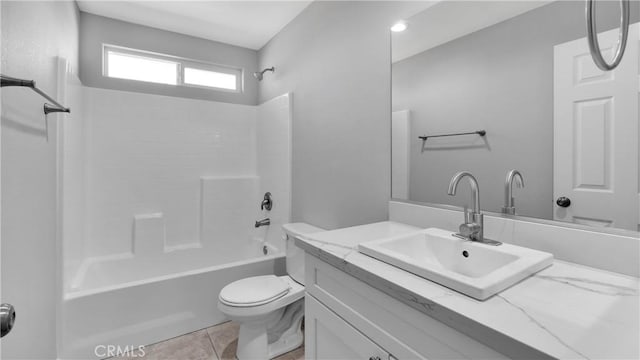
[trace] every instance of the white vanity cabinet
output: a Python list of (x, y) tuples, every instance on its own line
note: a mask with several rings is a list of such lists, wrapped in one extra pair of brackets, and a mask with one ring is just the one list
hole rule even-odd
[(313, 341), (307, 341), (305, 348), (305, 359), (333, 359), (337, 360), (352, 359), (365, 359), (386, 360), (391, 359), (390, 354), (352, 326), (323, 305), (317, 300), (309, 295), (305, 300), (305, 323), (306, 333), (313, 338)]
[[(311, 255), (306, 254), (305, 347), (305, 358), (310, 360), (317, 359), (481, 359), (506, 359), (507, 357), (448, 326), (403, 303)], [(424, 307), (434, 306), (425, 302)]]

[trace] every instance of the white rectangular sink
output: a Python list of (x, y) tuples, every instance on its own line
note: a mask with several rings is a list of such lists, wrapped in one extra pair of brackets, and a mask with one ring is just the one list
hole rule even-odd
[(453, 236), (452, 232), (434, 228), (429, 228), (415, 233), (361, 243), (358, 247), (359, 252), (367, 255), (477, 299), (484, 300), (547, 267), (553, 263), (553, 254), (507, 244), (493, 246), (466, 240)]

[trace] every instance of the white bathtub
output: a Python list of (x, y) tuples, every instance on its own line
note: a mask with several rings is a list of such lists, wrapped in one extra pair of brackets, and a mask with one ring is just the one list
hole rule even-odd
[[(283, 274), (285, 270), (284, 256), (271, 246), (268, 256), (263, 254), (263, 244), (255, 243), (251, 248), (222, 250), (214, 253), (200, 249), (185, 249), (166, 254), (162, 257), (138, 258), (124, 256), (85, 260), (67, 287), (62, 301), (59, 346), (60, 359), (85, 359), (100, 358), (95, 353), (96, 346), (116, 345), (122, 348), (146, 345), (220, 323), (227, 319), (217, 309), (218, 292), (227, 284), (243, 277), (267, 274)], [(219, 264), (207, 266), (203, 264)]]

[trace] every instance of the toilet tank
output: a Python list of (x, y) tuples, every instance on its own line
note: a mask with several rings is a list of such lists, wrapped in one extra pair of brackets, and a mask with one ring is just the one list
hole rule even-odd
[(299, 283), (304, 285), (305, 271), (304, 250), (295, 245), (295, 238), (323, 231), (323, 229), (304, 223), (290, 223), (282, 225), (286, 244), (286, 269), (289, 276)]

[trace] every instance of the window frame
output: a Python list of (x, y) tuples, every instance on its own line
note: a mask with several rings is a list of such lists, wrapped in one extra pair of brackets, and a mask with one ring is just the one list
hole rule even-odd
[[(227, 67), (214, 64), (189, 60), (185, 59), (183, 62), (179, 63), (178, 73), (179, 71), (180, 86), (207, 89), (214, 89), (218, 91), (236, 93), (242, 93), (243, 77), (243, 71), (237, 68)], [(216, 87), (194, 84), (185, 83), (185, 72), (186, 68), (220, 73), (234, 75), (236, 79), (236, 89), (231, 89)]]
[[(126, 47), (104, 43), (102, 45), (102, 76), (111, 79), (122, 81), (131, 81), (162, 86), (193, 88), (221, 92), (240, 94), (244, 92), (244, 70), (240, 68), (212, 63), (186, 58)], [(113, 52), (143, 58), (147, 58), (152, 60), (168, 62), (177, 64), (176, 69), (176, 85), (163, 83), (132, 79), (113, 77), (108, 76), (108, 56), (109, 52)], [(234, 75), (236, 79), (236, 89), (230, 89), (218, 87), (185, 83), (184, 78), (185, 68), (189, 68), (226, 74)]]

